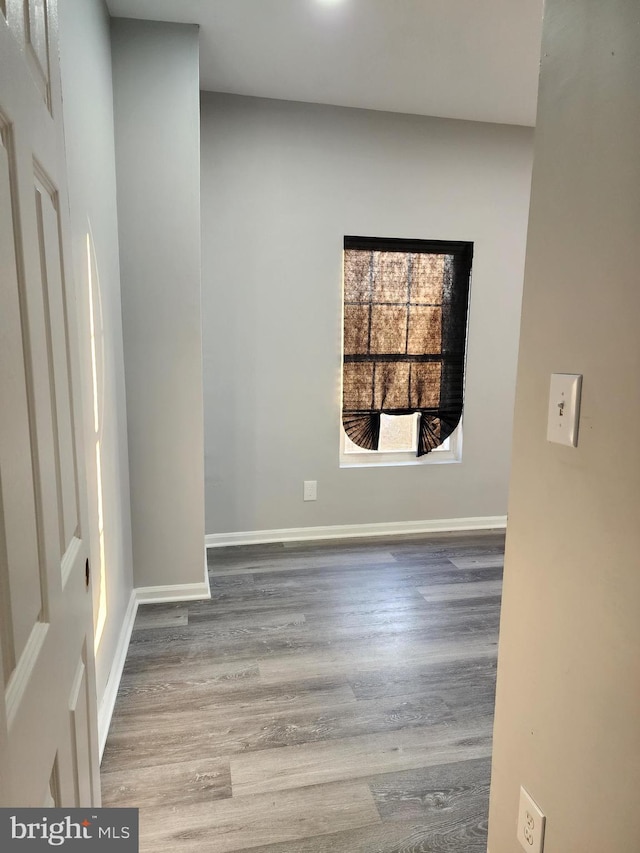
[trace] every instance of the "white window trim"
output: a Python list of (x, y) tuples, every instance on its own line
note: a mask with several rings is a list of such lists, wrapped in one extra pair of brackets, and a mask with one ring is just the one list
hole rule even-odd
[(460, 463), (462, 459), (462, 420), (449, 438), (449, 447), (445, 449), (438, 448), (418, 458), (414, 451), (406, 451), (384, 452), (363, 450), (357, 453), (351, 452), (345, 454), (345, 440), (346, 434), (341, 423), (340, 426), (340, 468), (353, 468), (391, 466), (426, 465)]

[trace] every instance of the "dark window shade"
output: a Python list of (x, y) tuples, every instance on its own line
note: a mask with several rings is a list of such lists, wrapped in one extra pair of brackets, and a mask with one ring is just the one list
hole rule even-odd
[(463, 407), (466, 333), (473, 243), (467, 242), (409, 240), (357, 237), (344, 237), (344, 344), (343, 367), (343, 426), (351, 441), (366, 450), (378, 450), (381, 414), (402, 415), (420, 412), (417, 455), (421, 456), (439, 446), (457, 428)]

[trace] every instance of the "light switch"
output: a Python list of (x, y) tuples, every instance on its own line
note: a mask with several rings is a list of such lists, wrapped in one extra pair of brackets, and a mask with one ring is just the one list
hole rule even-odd
[(582, 375), (576, 374), (551, 374), (547, 436), (548, 441), (575, 447), (577, 445)]

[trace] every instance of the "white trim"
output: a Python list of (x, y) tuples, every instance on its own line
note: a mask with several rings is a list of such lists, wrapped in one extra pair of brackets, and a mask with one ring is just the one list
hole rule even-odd
[(206, 551), (206, 545), (203, 556), (203, 581), (189, 584), (174, 584), (158, 586), (139, 587), (134, 590), (138, 604), (165, 603), (196, 600), (207, 600), (211, 598), (211, 594)]
[(211, 599), (210, 586), (207, 578), (207, 582), (178, 585), (154, 586), (149, 587), (139, 588), (135, 589), (138, 604), (165, 603), (195, 600)]
[(131, 636), (138, 608), (138, 603), (135, 590), (132, 591), (123, 622), (108, 680), (100, 705), (98, 717), (99, 754), (101, 763), (113, 713)]
[(442, 519), (418, 521), (344, 525), (254, 531), (212, 534), (208, 534), (205, 538), (206, 547), (211, 548), (240, 545), (343, 538), (400, 535), (420, 533), (432, 533), (497, 529), (505, 529), (507, 520), (507, 516), (488, 516), (451, 519)]
[(447, 448), (441, 446), (419, 457), (415, 456), (418, 438), (418, 416), (416, 412), (415, 423), (414, 445), (412, 450), (404, 451), (373, 451), (361, 449), (354, 451), (346, 452), (346, 434), (341, 422), (340, 427), (340, 444), (339, 465), (340, 469), (353, 468), (360, 468), (418, 466), (458, 463), (462, 462), (462, 420), (448, 438), (445, 443)]

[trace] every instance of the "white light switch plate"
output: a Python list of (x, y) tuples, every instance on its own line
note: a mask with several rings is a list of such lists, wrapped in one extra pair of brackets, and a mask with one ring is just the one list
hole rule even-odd
[(548, 441), (575, 447), (577, 445), (582, 376), (578, 374), (551, 374), (548, 416), (547, 437)]

